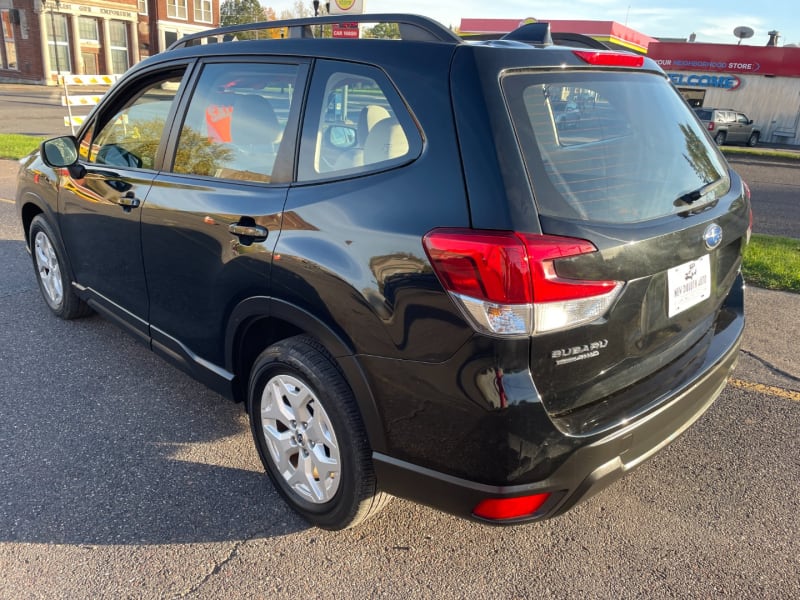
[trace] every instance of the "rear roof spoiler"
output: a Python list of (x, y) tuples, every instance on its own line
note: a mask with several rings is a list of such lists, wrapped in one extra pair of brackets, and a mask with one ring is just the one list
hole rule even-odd
[(522, 42), (537, 46), (550, 46), (554, 44), (551, 35), (549, 22), (536, 22), (523, 25), (505, 35), (500, 39), (505, 40)]
[(503, 40), (519, 42), (540, 47), (544, 47), (553, 45), (602, 50), (610, 50), (609, 46), (587, 35), (570, 32), (551, 32), (549, 22), (538, 22), (526, 24), (504, 35), (498, 34), (463, 34), (464, 39), (472, 41), (486, 41)]

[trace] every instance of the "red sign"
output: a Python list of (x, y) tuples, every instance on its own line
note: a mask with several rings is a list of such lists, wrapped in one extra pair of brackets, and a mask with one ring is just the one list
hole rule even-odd
[(738, 74), (800, 77), (800, 48), (796, 48), (696, 43), (650, 43), (646, 56), (656, 61), (665, 71), (688, 71), (712, 73), (734, 73)]
[(359, 28), (357, 22), (350, 22), (346, 23), (334, 24), (332, 28), (332, 38), (348, 38), (355, 39), (359, 38)]

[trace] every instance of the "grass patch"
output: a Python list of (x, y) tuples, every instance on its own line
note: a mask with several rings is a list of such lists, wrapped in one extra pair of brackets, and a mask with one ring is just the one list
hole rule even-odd
[(776, 158), (790, 160), (796, 160), (800, 161), (800, 152), (795, 152), (766, 148), (735, 147), (731, 146), (724, 146), (720, 148), (724, 154), (730, 156), (752, 156), (768, 158)]
[(0, 159), (8, 159), (17, 160), (29, 154), (34, 150), (47, 138), (36, 136), (31, 136), (16, 134), (0, 134)]
[(800, 239), (796, 239), (758, 234), (753, 234), (751, 241), (744, 254), (743, 273), (748, 284), (767, 289), (800, 293)]

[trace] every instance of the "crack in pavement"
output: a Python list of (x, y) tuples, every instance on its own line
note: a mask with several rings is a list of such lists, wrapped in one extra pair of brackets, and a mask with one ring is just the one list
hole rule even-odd
[(250, 537), (248, 539), (237, 541), (233, 546), (227, 556), (221, 561), (195, 585), (179, 594), (174, 598), (184, 598), (198, 591), (214, 576), (219, 573), (224, 566), (238, 555), (238, 551), (240, 547), (250, 540)]
[(242, 546), (258, 537), (266, 535), (263, 532), (258, 534), (236, 542), (232, 547), (227, 556), (216, 564), (213, 569), (202, 578), (199, 582), (188, 589), (175, 596), (175, 598), (184, 598), (199, 591), (211, 578), (219, 573), (223, 567), (237, 557), (239, 550)]
[(756, 360), (775, 373), (792, 381), (800, 383), (800, 378), (786, 371), (785, 371), (754, 353), (747, 350), (741, 349), (740, 351), (744, 354)]

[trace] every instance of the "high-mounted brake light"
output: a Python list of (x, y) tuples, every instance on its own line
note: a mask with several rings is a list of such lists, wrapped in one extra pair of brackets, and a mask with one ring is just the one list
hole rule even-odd
[(617, 281), (567, 279), (557, 276), (554, 260), (595, 252), (596, 248), (587, 240), (545, 235), (524, 234), (504, 231), (484, 231), (465, 229), (434, 229), (423, 238), (423, 244), (439, 280), (476, 330), (490, 335), (524, 336), (570, 328), (599, 318), (606, 312), (616, 298), (623, 284)]
[(644, 65), (644, 57), (635, 54), (622, 52), (581, 50), (573, 50), (574, 54), (589, 64), (596, 66), (640, 67)]
[(473, 510), (473, 514), (478, 517), (490, 520), (497, 521), (519, 518), (533, 515), (544, 503), (550, 495), (549, 493), (543, 493), (530, 496), (526, 496), (511, 498), (492, 498), (481, 501)]

